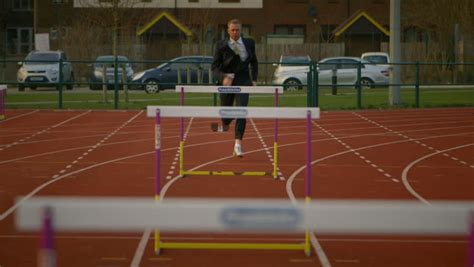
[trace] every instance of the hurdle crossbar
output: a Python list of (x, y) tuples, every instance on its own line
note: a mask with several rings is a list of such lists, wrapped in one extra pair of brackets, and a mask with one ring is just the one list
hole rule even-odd
[[(48, 197), (34, 197), (29, 199), (17, 198), (17, 202), (21, 202), (15, 214), (15, 226), (22, 231), (36, 231), (41, 230), (42, 244), (40, 253), (49, 261), (54, 261), (54, 248), (53, 243), (55, 231), (92, 232), (141, 232), (147, 229), (156, 228), (173, 231), (208, 232), (233, 232), (284, 233), (306, 231), (313, 231), (317, 233), (344, 234), (397, 234), (469, 236), (469, 267), (474, 263), (474, 201), (432, 201), (430, 205), (415, 201), (391, 201), (323, 200), (313, 203), (292, 203), (287, 200), (237, 199), (171, 199), (161, 202), (152, 201), (148, 198)], [(290, 250), (308, 250), (306, 243), (217, 243), (163, 242), (158, 239), (154, 243), (159, 245), (159, 249), (255, 249)]]
[(47, 218), (53, 223), (48, 225), (48, 233), (52, 234), (51, 226), (57, 231), (114, 232), (137, 232), (156, 227), (167, 231), (259, 233), (298, 233), (308, 229), (317, 233), (348, 234), (399, 234), (467, 236), (472, 233), (470, 229), (474, 212), (474, 201), (433, 201), (428, 205), (417, 201), (405, 200), (321, 200), (310, 203), (299, 202), (295, 204), (288, 200), (268, 199), (170, 198), (160, 202), (144, 197), (35, 197), (25, 200), (20, 197), (15, 200), (21, 202), (15, 216), (15, 224), (18, 229), (24, 231), (41, 230), (45, 209), (50, 210)]
[(307, 113), (311, 112), (311, 119), (319, 119), (320, 115), (319, 108), (291, 107), (214, 107), (192, 106), (147, 106), (147, 117), (155, 117), (157, 110), (160, 110), (160, 116), (163, 117), (179, 118), (183, 117), (210, 118), (247, 118), (270, 119), (306, 119)]
[(283, 92), (283, 86), (234, 86), (236, 85), (228, 86), (200, 86), (180, 85), (176, 85), (175, 91), (181, 93), (181, 92), (186, 93), (219, 93), (217, 94), (226, 93), (240, 93), (263, 94), (275, 94), (273, 93), (282, 94)]

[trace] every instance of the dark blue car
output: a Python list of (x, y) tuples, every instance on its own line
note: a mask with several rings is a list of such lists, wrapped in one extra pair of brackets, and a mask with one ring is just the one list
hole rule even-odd
[[(210, 56), (184, 56), (182, 57), (175, 58), (154, 68), (149, 69), (135, 74), (132, 81), (136, 87), (146, 91), (148, 93), (157, 93), (161, 90), (166, 89), (174, 89), (177, 83), (186, 84), (209, 84), (209, 74), (213, 58)], [(181, 78), (178, 80), (178, 73), (180, 73)], [(210, 80), (214, 80), (212, 76)]]

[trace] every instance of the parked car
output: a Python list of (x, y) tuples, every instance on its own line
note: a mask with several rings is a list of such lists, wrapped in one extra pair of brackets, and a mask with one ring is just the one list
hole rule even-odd
[(359, 63), (361, 68), (361, 78), (360, 82), (362, 88), (371, 88), (375, 86), (383, 86), (388, 85), (389, 81), (388, 77), (389, 73), (386, 68), (371, 64), (367, 61), (356, 57), (336, 57), (332, 58), (327, 58), (318, 62), (319, 84), (330, 85), (332, 81), (332, 72), (335, 67), (337, 71), (337, 84), (344, 85), (355, 85), (357, 81), (357, 70)]
[(285, 55), (281, 55), (280, 59), (278, 64), (273, 65), (277, 67), (274, 73), (274, 83), (283, 84), (285, 90), (291, 90), (302, 89), (302, 80), (296, 77), (291, 76), (302, 76), (306, 75), (309, 71), (309, 65), (311, 58), (307, 55), (297, 56)]
[[(102, 89), (104, 82), (104, 68), (106, 73), (105, 79), (105, 83), (109, 89), (113, 89), (115, 82), (115, 69), (114, 64), (115, 60), (114, 56), (110, 55), (106, 55), (97, 57), (93, 65), (93, 69), (89, 84), (91, 90), (97, 90)], [(118, 78), (117, 80), (121, 88), (123, 83), (123, 70), (125, 69), (127, 83), (131, 82), (133, 78), (134, 72), (131, 65), (130, 66), (129, 59), (125, 56), (117, 56), (117, 60), (118, 64), (117, 69), (117, 74)]]
[(60, 76), (59, 67), (60, 69), (59, 63), (62, 59), (62, 79), (65, 84), (67, 89), (73, 89), (74, 78), (74, 74), (71, 62), (70, 63), (66, 55), (63, 51), (31, 51), (26, 57), (23, 62), (18, 62), (19, 67), (17, 74), (18, 90), (23, 91), (27, 86), (34, 90), (38, 87), (58, 87)]
[[(190, 72), (190, 83), (196, 84), (200, 81), (205, 84), (207, 84), (209, 80), (209, 73), (213, 58), (210, 56), (185, 56), (181, 57), (175, 58), (154, 68), (149, 69), (136, 73), (132, 82), (139, 88), (144, 90), (148, 93), (157, 93), (161, 90), (166, 89), (174, 89), (178, 81), (178, 72), (180, 72), (180, 79), (181, 83), (188, 83), (188, 69)], [(198, 72), (201, 76), (198, 80)]]
[[(356, 85), (357, 79), (357, 67), (360, 63), (361, 69), (361, 86), (364, 88), (370, 88), (376, 86), (388, 85), (388, 78), (389, 74), (386, 68), (374, 65), (369, 62), (356, 57), (333, 57), (331, 58), (326, 58), (318, 62), (318, 81), (320, 86), (330, 86), (332, 82), (333, 70), (334, 68), (337, 72), (337, 85)], [(292, 84), (296, 83), (301, 85), (307, 83), (307, 72), (299, 71), (287, 72), (279, 76), (275, 76), (273, 80), (273, 84), (283, 84), (285, 89)]]
[(382, 67), (389, 69), (391, 65), (390, 64), (390, 57), (387, 53), (383, 52), (366, 52), (361, 55), (361, 59), (369, 61), (369, 62)]

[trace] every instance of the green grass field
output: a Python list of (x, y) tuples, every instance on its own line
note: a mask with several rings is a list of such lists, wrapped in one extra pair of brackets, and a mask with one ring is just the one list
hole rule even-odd
[[(474, 106), (474, 87), (458, 88), (440, 88), (420, 89), (420, 107), (451, 107)], [(6, 105), (7, 109), (30, 108), (54, 109), (59, 107), (59, 91), (29, 91), (21, 92), (13, 91), (7, 94)], [(78, 92), (73, 91), (63, 91), (63, 108), (68, 109), (114, 109), (114, 91), (108, 91), (106, 103), (101, 91), (84, 91)], [(129, 101), (125, 102), (124, 91), (119, 91), (118, 109), (142, 109), (149, 105), (179, 105), (179, 94), (172, 91), (165, 91), (158, 94), (147, 94), (141, 91), (129, 91)], [(361, 108), (366, 109), (376, 109), (416, 107), (415, 88), (401, 89), (401, 96), (402, 104), (394, 107), (388, 104), (388, 88), (376, 88), (374, 89), (363, 89), (361, 97)], [(337, 95), (332, 95), (330, 89), (320, 89), (318, 96), (319, 100), (319, 107), (324, 110), (358, 109), (357, 92), (351, 88), (340, 88)], [(307, 105), (306, 90), (286, 92), (279, 97), (279, 106), (302, 107)], [(187, 93), (185, 97), (185, 105), (193, 105), (208, 106), (214, 104), (214, 94), (207, 94)], [(250, 106), (274, 106), (274, 95), (261, 95), (255, 94), (250, 97)]]

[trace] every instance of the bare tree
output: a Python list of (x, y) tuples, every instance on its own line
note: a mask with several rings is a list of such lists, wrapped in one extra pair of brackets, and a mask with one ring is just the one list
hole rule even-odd
[(402, 21), (404, 28), (411, 27), (427, 34), (429, 38), (438, 44), (439, 50), (431, 52), (436, 54), (437, 59), (446, 62), (453, 61), (455, 46), (454, 37), (455, 25), (459, 25), (461, 31), (467, 34), (472, 31), (474, 24), (474, 2), (471, 0), (438, 0), (434, 1), (430, 0), (404, 0), (402, 3)]
[(215, 40), (216, 35), (217, 31), (217, 27), (215, 23), (217, 15), (214, 9), (210, 8), (200, 8), (198, 9), (187, 10), (185, 14), (184, 12), (183, 19), (187, 25), (193, 33), (193, 42), (198, 43), (198, 51), (192, 51), (195, 53), (203, 55), (212, 54), (212, 46)]

